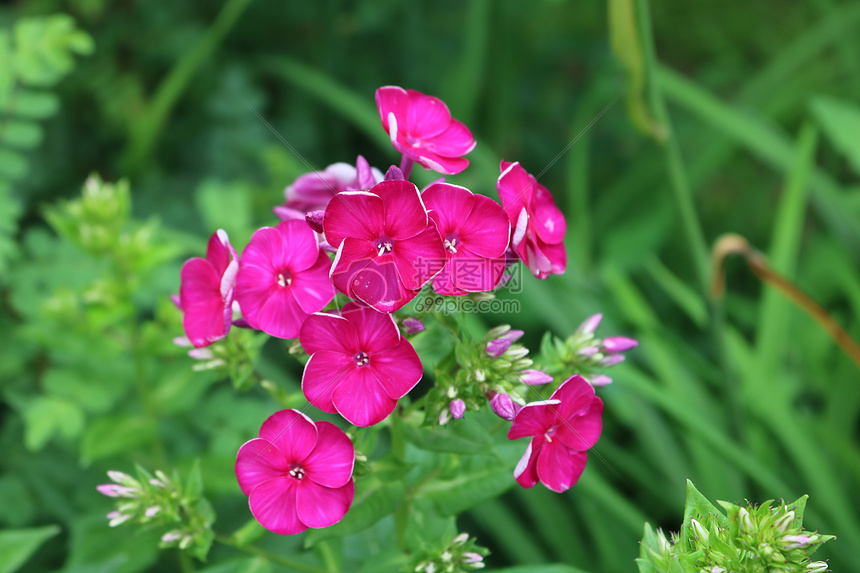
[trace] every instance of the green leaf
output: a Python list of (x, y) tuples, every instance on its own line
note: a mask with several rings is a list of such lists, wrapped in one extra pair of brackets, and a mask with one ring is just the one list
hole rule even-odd
[(691, 481), (687, 479), (687, 497), (685, 505), (685, 512), (680, 534), (680, 547), (690, 550), (693, 546), (691, 529), (692, 531), (691, 519), (695, 519), (700, 522), (705, 529), (710, 529), (711, 523), (716, 522), (720, 527), (728, 528), (729, 524), (728, 518), (715, 506), (697, 490)]
[(402, 424), (402, 431), (406, 440), (420, 449), (427, 451), (461, 454), (465, 455), (486, 453), (492, 450), (492, 441), (484, 428), (474, 420), (467, 417), (453, 423), (445, 428), (434, 426), (417, 428), (407, 423)]
[[(4, 65), (0, 67), (0, 110), (2, 110), (12, 93), (15, 82), (14, 68), (8, 65)], [(12, 58), (12, 49), (10, 33), (6, 30), (0, 29), (0, 62), (9, 62)]]
[(0, 148), (0, 178), (16, 180), (21, 179), (27, 174), (28, 168), (28, 164), (25, 158), (16, 151)]
[(197, 573), (270, 573), (272, 570), (270, 562), (261, 557), (251, 557), (253, 558), (236, 559), (205, 568), (197, 571)]
[(153, 441), (157, 436), (156, 423), (151, 419), (140, 416), (117, 416), (98, 419), (89, 427), (83, 438), (81, 448), (81, 464), (88, 465), (94, 461), (120, 453), (136, 449)]
[(355, 496), (352, 506), (342, 521), (330, 527), (323, 529), (314, 529), (307, 534), (305, 541), (305, 547), (311, 547), (316, 543), (325, 539), (343, 537), (364, 531), (382, 518), (394, 512), (404, 497), (405, 491), (403, 483), (399, 481), (395, 482), (383, 483), (371, 475), (357, 482)]
[(25, 445), (29, 451), (39, 451), (53, 436), (58, 434), (67, 439), (75, 438), (82, 432), (84, 425), (84, 416), (80, 409), (73, 403), (60, 398), (40, 396), (27, 403), (24, 407), (23, 416), (25, 423)]
[(22, 212), (19, 202), (14, 199), (11, 193), (11, 186), (0, 181), (0, 285), (7, 275), (9, 262), (17, 255), (19, 249), (15, 236), (18, 226), (18, 220)]
[(500, 495), (516, 484), (513, 475), (514, 466), (508, 460), (493, 456), (472, 456), (461, 459), (461, 465), (452, 473), (453, 477), (446, 479), (436, 479), (427, 483), (415, 493), (416, 502), (427, 505), (442, 515), (455, 515)]
[(36, 147), (41, 143), (43, 135), (43, 130), (39, 125), (33, 122), (7, 119), (4, 124), (0, 124), (0, 144), (23, 149), (30, 149)]
[(57, 525), (36, 528), (9, 530), (0, 530), (0, 573), (11, 573), (19, 569), (45, 541), (58, 534), (61, 530)]
[(586, 573), (585, 571), (568, 565), (556, 564), (551, 565), (531, 565), (517, 566), (498, 569), (492, 569), (496, 573)]
[(52, 93), (48, 92), (22, 89), (18, 89), (13, 96), (6, 102), (0, 101), (0, 112), (15, 116), (33, 119), (45, 119), (55, 114), (59, 108), (59, 98)]
[(856, 173), (860, 174), (860, 124), (860, 107), (852, 103), (824, 96), (819, 96), (812, 101), (811, 108), (813, 114), (824, 131), (835, 147), (846, 157)]

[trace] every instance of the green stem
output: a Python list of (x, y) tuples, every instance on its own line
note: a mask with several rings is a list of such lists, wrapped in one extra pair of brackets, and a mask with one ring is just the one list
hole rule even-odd
[[(408, 517), (410, 509), (410, 497), (407, 493), (400, 505), (394, 513), (395, 529), (398, 547), (401, 551), (406, 552), (407, 548), (405, 533), (408, 521)], [(404, 423), (401, 414), (398, 410), (392, 418), (392, 422), (389, 428), (391, 439), (391, 450), (393, 455), (399, 460), (405, 460), (406, 445), (405, 439), (399, 427)], [(404, 485), (409, 489), (404, 479)]]
[(254, 546), (248, 545), (240, 545), (228, 537), (220, 535), (216, 535), (215, 540), (225, 545), (232, 547), (249, 554), (261, 557), (272, 563), (307, 573), (329, 573), (324, 569), (272, 553)]
[(707, 293), (709, 286), (709, 259), (707, 245), (701, 225), (697, 215), (680, 150), (662, 92), (656, 76), (657, 66), (648, 0), (639, 0), (637, 13), (639, 29), (642, 40), (643, 57), (648, 81), (648, 94), (654, 118), (666, 129), (666, 139), (664, 145), (667, 167), (674, 199), (680, 216), (683, 230), (702, 293)]

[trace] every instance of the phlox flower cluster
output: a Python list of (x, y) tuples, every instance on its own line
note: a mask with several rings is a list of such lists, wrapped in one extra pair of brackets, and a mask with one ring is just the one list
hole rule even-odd
[[(239, 255), (223, 230), (212, 235), (205, 258), (192, 258), (182, 267), (179, 304), (188, 341), (199, 350), (227, 336), (232, 326), (257, 330), (276, 338), (297, 340), (308, 357), (302, 378), (302, 390), (310, 405), (363, 428), (382, 422), (421, 380), (425, 368), (407, 337), (424, 330), (424, 324), (414, 316), (396, 316), (422, 289), (431, 288), (439, 295), (454, 297), (494, 291), (504, 280), (507, 268), (521, 260), (539, 280), (565, 271), (565, 221), (548, 190), (517, 162), (502, 161), (496, 187), (500, 202), (440, 178), (422, 190), (409, 180), (414, 163), (444, 175), (458, 174), (470, 165), (466, 156), (476, 145), (470, 129), (454, 118), (441, 99), (390, 85), (376, 91), (379, 120), (402, 160), (384, 174), (359, 156), (354, 164), (337, 163), (301, 176), (285, 189), (285, 202), (273, 209), (280, 222), (257, 230)], [(264, 422), (259, 435), (239, 448), (235, 472), (255, 518), (268, 529), (284, 535), (331, 525), (340, 520), (352, 504), (354, 448), (345, 433), (329, 422), (315, 421), (298, 410), (282, 410)], [(479, 359), (496, 365), (470, 369), (468, 379), (481, 385), (478, 394), (459, 393), (453, 385), (447, 390), (446, 414), (438, 419), (443, 424), (489, 402), (494, 412), (513, 422), (509, 438), (533, 437), (514, 476), (525, 488), (540, 481), (557, 492), (569, 488), (583, 471), (587, 451), (600, 436), (602, 405), (590, 383), (577, 376), (564, 381), (549, 399), (523, 405), (490, 385), (487, 373), (509, 369), (515, 379), (531, 385), (551, 383), (553, 376), (531, 368), (527, 350), (515, 344), (522, 331), (508, 330), (488, 341)], [(612, 341), (605, 339), (603, 349), (611, 353)]]

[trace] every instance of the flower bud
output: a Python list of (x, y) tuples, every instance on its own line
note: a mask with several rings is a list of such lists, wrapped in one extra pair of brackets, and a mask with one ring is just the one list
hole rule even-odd
[(622, 354), (614, 354), (607, 356), (600, 360), (599, 365), (606, 367), (610, 367), (615, 365), (625, 360), (625, 356)]
[(511, 348), (505, 353), (505, 357), (509, 360), (513, 361), (521, 359), (528, 355), (529, 351), (526, 347), (518, 346), (517, 347)]
[(469, 564), (479, 563), (483, 561), (483, 556), (477, 553), (473, 552), (464, 552), (463, 555), (463, 562)]
[(454, 538), (451, 543), (452, 547), (456, 547), (462, 545), (467, 541), (469, 537), (468, 533), (463, 532), (465, 533), (461, 533)]
[(600, 323), (602, 319), (602, 314), (598, 313), (587, 318), (578, 328), (576, 332), (578, 334), (592, 334), (596, 330)]
[(600, 374), (586, 376), (586, 379), (590, 382), (592, 386), (597, 387), (605, 386), (609, 384), (613, 381), (610, 377)]
[(786, 549), (793, 549), (805, 547), (808, 545), (817, 541), (818, 536), (814, 534), (812, 535), (787, 535), (782, 538), (782, 543), (785, 545)]
[(774, 524), (774, 526), (779, 533), (784, 533), (788, 530), (792, 523), (795, 519), (795, 513), (792, 509), (779, 518)]
[(807, 573), (823, 573), (828, 571), (828, 564), (824, 561), (815, 561), (817, 562), (812, 562), (807, 565), (806, 570)]
[(183, 537), (182, 533), (176, 530), (165, 533), (161, 538), (161, 541), (165, 543), (171, 543), (177, 541)]
[(403, 329), (406, 334), (416, 334), (425, 330), (425, 325), (419, 320), (413, 317), (407, 317), (403, 322)]
[(498, 358), (501, 356), (510, 348), (512, 341), (504, 338), (499, 338), (489, 341), (486, 345), (485, 351), (491, 358)]
[(451, 402), (449, 407), (452, 415), (454, 419), (461, 419), (465, 412), (466, 407), (464, 401), (461, 399), (456, 399)]
[(553, 377), (541, 371), (532, 369), (522, 370), (520, 374), (522, 382), (528, 385), (542, 385), (553, 381)]
[(499, 393), (491, 398), (490, 403), (492, 411), (501, 418), (512, 422), (521, 408), (521, 407), (512, 401), (511, 397), (508, 395), (503, 393)]
[(615, 337), (611, 337), (603, 339), (603, 348), (606, 353), (613, 354), (626, 351), (638, 346), (638, 340), (626, 337), (619, 336)]
[(738, 515), (739, 519), (740, 529), (747, 532), (753, 532), (753, 524), (749, 513), (747, 509), (743, 507), (739, 509)]
[(439, 425), (444, 425), (448, 423), (450, 421), (451, 417), (451, 413), (450, 413), (449, 409), (443, 409), (439, 416), (438, 421)]
[(110, 470), (106, 473), (110, 479), (116, 483), (124, 485), (130, 487), (134, 487), (138, 485), (137, 481), (129, 475), (118, 471)]
[(308, 225), (316, 232), (322, 234), (323, 232), (323, 222), (325, 210), (320, 209), (307, 212), (305, 216), (305, 220)]
[(161, 507), (159, 506), (151, 506), (145, 510), (145, 517), (149, 518), (153, 517), (161, 511)]
[(595, 346), (588, 346), (577, 350), (576, 355), (581, 358), (590, 358), (596, 355), (600, 351), (599, 347)]
[(704, 542), (708, 543), (709, 538), (709, 534), (707, 530), (702, 526), (700, 522), (695, 519), (691, 519), (691, 524), (695, 532), (697, 537)]

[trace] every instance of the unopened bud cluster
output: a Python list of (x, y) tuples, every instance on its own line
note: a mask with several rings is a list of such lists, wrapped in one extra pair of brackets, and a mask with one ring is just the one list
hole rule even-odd
[(637, 340), (622, 336), (615, 336), (597, 339), (595, 332), (602, 319), (602, 314), (596, 314), (586, 319), (573, 334), (564, 340), (551, 336), (548, 332), (543, 341), (541, 349), (548, 363), (544, 369), (551, 374), (578, 374), (583, 376), (594, 386), (604, 386), (612, 382), (611, 378), (601, 373), (600, 370), (613, 366), (625, 360), (625, 352), (639, 345)]
[(210, 527), (214, 517), (207, 501), (199, 496), (199, 474), (190, 476), (188, 481), (184, 486), (177, 475), (170, 477), (158, 469), (152, 474), (138, 466), (136, 477), (117, 471), (107, 471), (112, 483), (97, 485), (97, 490), (105, 496), (116, 498), (116, 508), (106, 515), (111, 528), (127, 523), (159, 527), (164, 530), (161, 540), (161, 547), (177, 546), (181, 549), (189, 549), (192, 553), (205, 555), (213, 536)]
[(454, 538), (451, 543), (440, 552), (436, 552), (431, 555), (426, 554), (419, 556), (417, 565), (407, 565), (404, 571), (419, 573), (465, 573), (486, 567), (483, 558), (490, 552), (486, 549), (475, 545), (475, 539), (469, 537), (468, 533), (461, 533)]
[(825, 561), (812, 561), (810, 556), (820, 545), (835, 537), (804, 530), (801, 522), (806, 496), (792, 504), (767, 502), (758, 506), (750, 504), (743, 507), (725, 502), (719, 502), (727, 511), (727, 521), (721, 514), (705, 515), (690, 519), (681, 538), (674, 536), (669, 540), (660, 529), (653, 533), (647, 528), (642, 555), (653, 568), (647, 570), (662, 572), (675, 571), (673, 563), (685, 564), (689, 570), (699, 573), (724, 573), (740, 571), (755, 573), (822, 573), (829, 570)]

